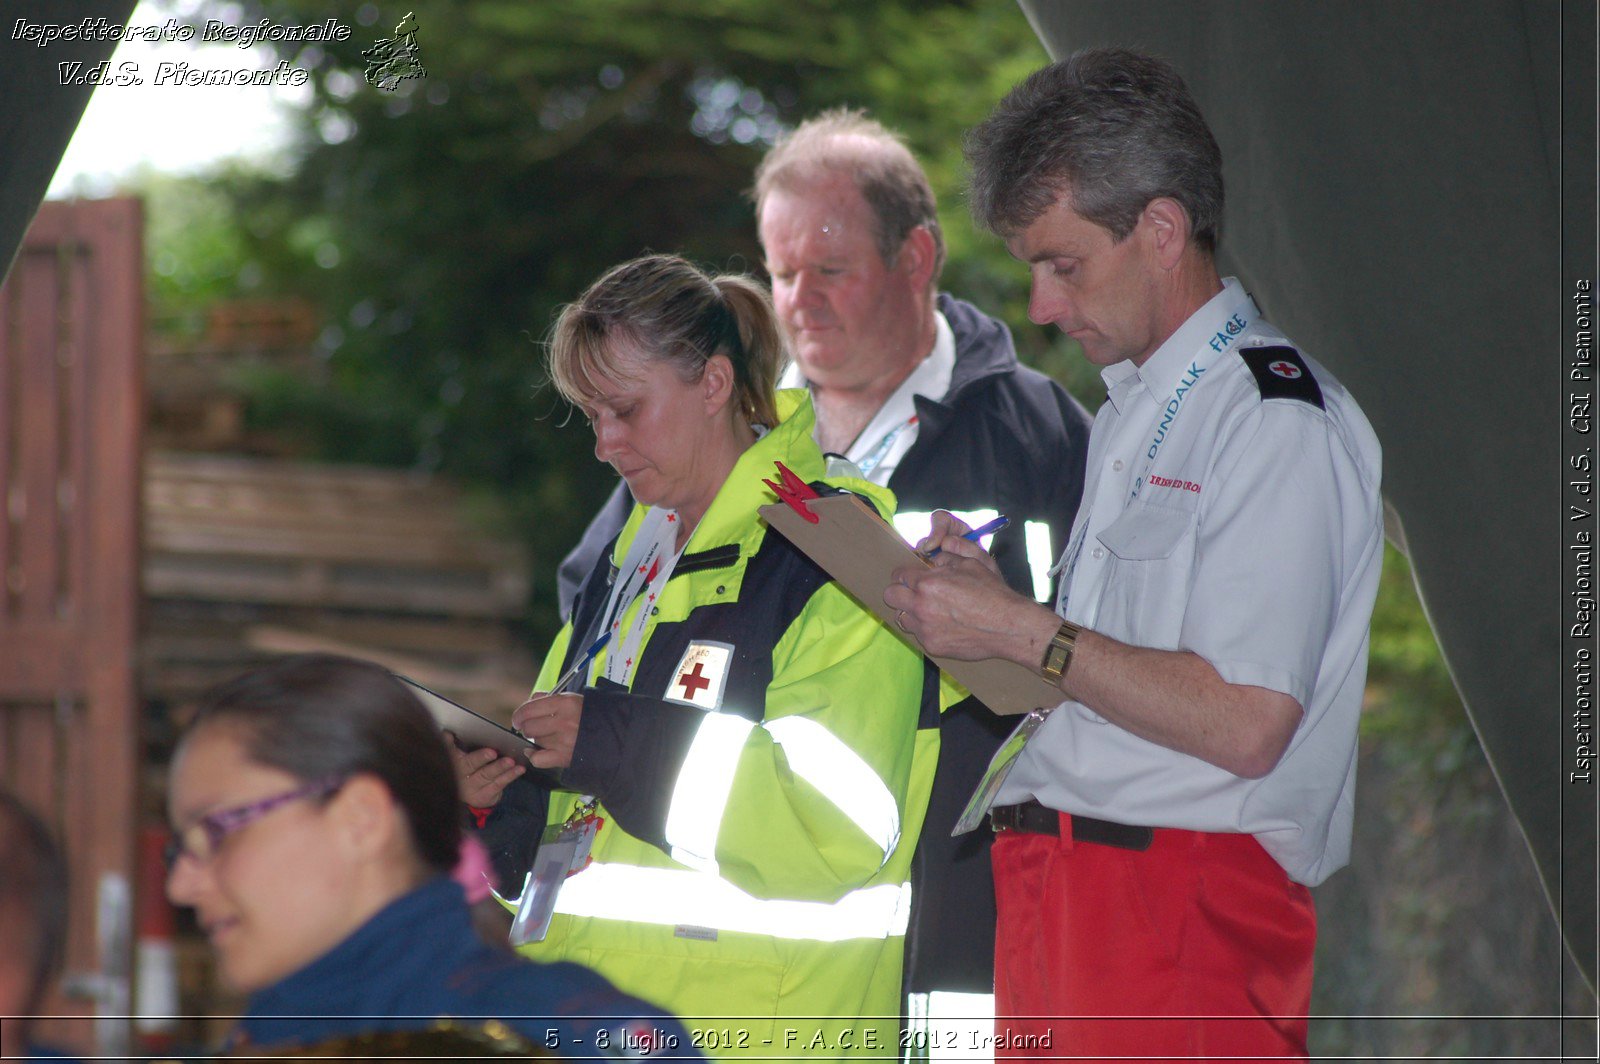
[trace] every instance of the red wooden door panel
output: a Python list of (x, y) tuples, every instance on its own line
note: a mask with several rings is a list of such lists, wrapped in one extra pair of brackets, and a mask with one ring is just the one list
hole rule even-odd
[(121, 1053), (127, 1043), (131, 963), (131, 886), (134, 876), (139, 738), (134, 664), (138, 595), (142, 297), (141, 210), (135, 199), (43, 204), (0, 294), (0, 780), (47, 816), (68, 853), (73, 878), (67, 967), (69, 994), (55, 994), (45, 1005), (50, 1014), (107, 1017), (100, 1024), (52, 1020), (38, 1033), (87, 1052)]

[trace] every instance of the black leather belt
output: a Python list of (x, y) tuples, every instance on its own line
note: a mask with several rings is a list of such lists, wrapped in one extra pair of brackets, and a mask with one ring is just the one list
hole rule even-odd
[[(1120, 824), (1071, 814), (1072, 839), (1076, 842), (1092, 843), (1137, 851), (1147, 850), (1153, 842), (1153, 828)], [(1060, 834), (1059, 814), (1034, 800), (1022, 804), (990, 808), (990, 819), (994, 831), (1012, 830), (1056, 836)]]

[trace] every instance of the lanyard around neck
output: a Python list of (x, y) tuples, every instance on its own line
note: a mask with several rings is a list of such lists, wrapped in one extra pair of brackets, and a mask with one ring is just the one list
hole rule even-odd
[[(1152, 422), (1150, 439), (1131, 484), (1129, 500), (1137, 498), (1165, 443), (1174, 433), (1179, 416), (1185, 408), (1185, 401), (1192, 390), (1199, 385), (1200, 379), (1255, 321), (1259, 314), (1247, 297), (1242, 308), (1230, 314), (1223, 325), (1225, 330), (1203, 343), (1184, 371), (1169, 398), (1159, 406)], [(1215, 342), (1221, 336), (1225, 342)]]
[[(646, 516), (623, 562), (606, 607), (604, 631), (611, 632), (602, 675), (624, 686), (629, 685), (638, 664), (639, 652), (652, 611), (681, 554), (676, 543), (681, 520), (675, 511), (653, 507)], [(631, 620), (624, 624), (628, 610), (636, 601), (639, 605)]]
[(861, 460), (855, 463), (864, 478), (869, 478), (871, 473), (884, 459), (901, 436), (918, 422), (918, 416), (914, 413), (910, 418), (891, 428)]

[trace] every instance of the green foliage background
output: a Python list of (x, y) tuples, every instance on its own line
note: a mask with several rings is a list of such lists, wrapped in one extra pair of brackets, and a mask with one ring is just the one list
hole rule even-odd
[[(299, 294), (319, 307), (326, 325), (317, 344), (326, 372), (315, 377), (257, 373), (249, 416), (313, 456), (435, 469), (476, 487), (534, 554), (529, 642), (542, 647), (554, 624), (552, 571), (614, 480), (592, 457), (590, 434), (543, 382), (541, 340), (559, 306), (610, 265), (648, 250), (677, 251), (716, 268), (763, 272), (746, 190), (755, 161), (777, 131), (826, 106), (862, 106), (904, 134), (932, 177), (950, 250), (945, 285), (1009, 321), (1025, 360), (1058, 377), (1093, 410), (1104, 396), (1098, 378), (1067, 341), (1026, 322), (1026, 277), (992, 237), (974, 232), (963, 205), (960, 138), (1014, 82), (1048, 58), (1017, 8), (1009, 3), (815, 0), (412, 0), (396, 7), (328, 0), (212, 4), (200, 16), (294, 24), (336, 18), (355, 29), (347, 43), (279, 46), (284, 59), (313, 71), (314, 98), (280, 177), (233, 172), (205, 181), (148, 178), (155, 316), (183, 330), (221, 293)], [(1460, 1022), (1459, 1014), (1554, 1012), (1575, 992), (1532, 870), (1456, 696), (1417, 601), (1403, 556), (1390, 550), (1374, 625), (1355, 863), (1317, 893), (1324, 915), (1315, 1013), (1356, 1017), (1402, 1011), (1445, 1017), (1401, 1024), (1355, 1018), (1315, 1025), (1313, 1049), (1337, 1054), (1551, 1051), (1545, 1033)], [(361, 53), (412, 10), (425, 77), (386, 94), (365, 84)], [(1460, 865), (1464, 853), (1493, 867), (1496, 892)], [(1486, 953), (1479, 937), (1499, 927), (1516, 945)]]
[[(993, 306), (1020, 307), (1022, 281), (995, 240), (972, 233), (961, 204), (959, 130), (977, 121), (1004, 89), (1047, 57), (1017, 9), (1005, 4), (739, 0), (488, 0), (412, 3), (425, 76), (387, 94), (365, 84), (361, 51), (392, 31), (405, 9), (321, 0), (220, 5), (243, 23), (301, 24), (336, 17), (354, 30), (349, 41), (325, 45), (278, 45), (284, 58), (313, 72), (314, 90), (286, 180), (228, 178), (245, 270), (260, 290), (308, 296), (325, 312), (326, 378), (264, 374), (254, 381), (253, 421), (298, 435), (311, 454), (440, 470), (493, 492), (536, 553), (536, 573), (548, 574), (614, 480), (590, 455), (591, 439), (543, 382), (540, 343), (557, 309), (609, 266), (649, 250), (675, 250), (715, 268), (762, 272), (746, 189), (762, 149), (781, 129), (828, 105), (866, 106), (905, 135), (931, 171), (952, 247), (948, 283)], [(541, 593), (530, 614), (536, 636), (548, 635), (553, 604)], [(1034, 358), (1048, 355), (1052, 341), (1032, 326), (1022, 342)]]

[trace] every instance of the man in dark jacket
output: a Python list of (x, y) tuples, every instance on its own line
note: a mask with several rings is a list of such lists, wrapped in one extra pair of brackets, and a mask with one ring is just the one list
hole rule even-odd
[[(773, 148), (756, 171), (755, 194), (758, 224), (777, 308), (797, 358), (780, 383), (811, 390), (817, 417), (816, 438), (824, 451), (846, 455), (870, 481), (888, 486), (899, 500), (898, 531), (914, 542), (926, 534), (933, 509), (951, 510), (975, 525), (1001, 514), (1011, 522), (988, 544), (1009, 584), (1043, 602), (1051, 597), (1051, 566), (1066, 543), (1081, 492), (1090, 419), (1082, 407), (1051, 379), (1019, 364), (1008, 327), (936, 288), (945, 253), (933, 193), (920, 166), (897, 135), (857, 112), (832, 111), (807, 121)], [(918, 995), (935, 991), (992, 992), (994, 905), (986, 832), (951, 839), (949, 831), (1010, 724), (970, 698), (944, 713), (939, 763), (924, 834), (915, 860), (905, 990)], [(619, 530), (632, 502), (621, 485), (559, 571), (562, 609), (568, 611), (578, 584)]]

